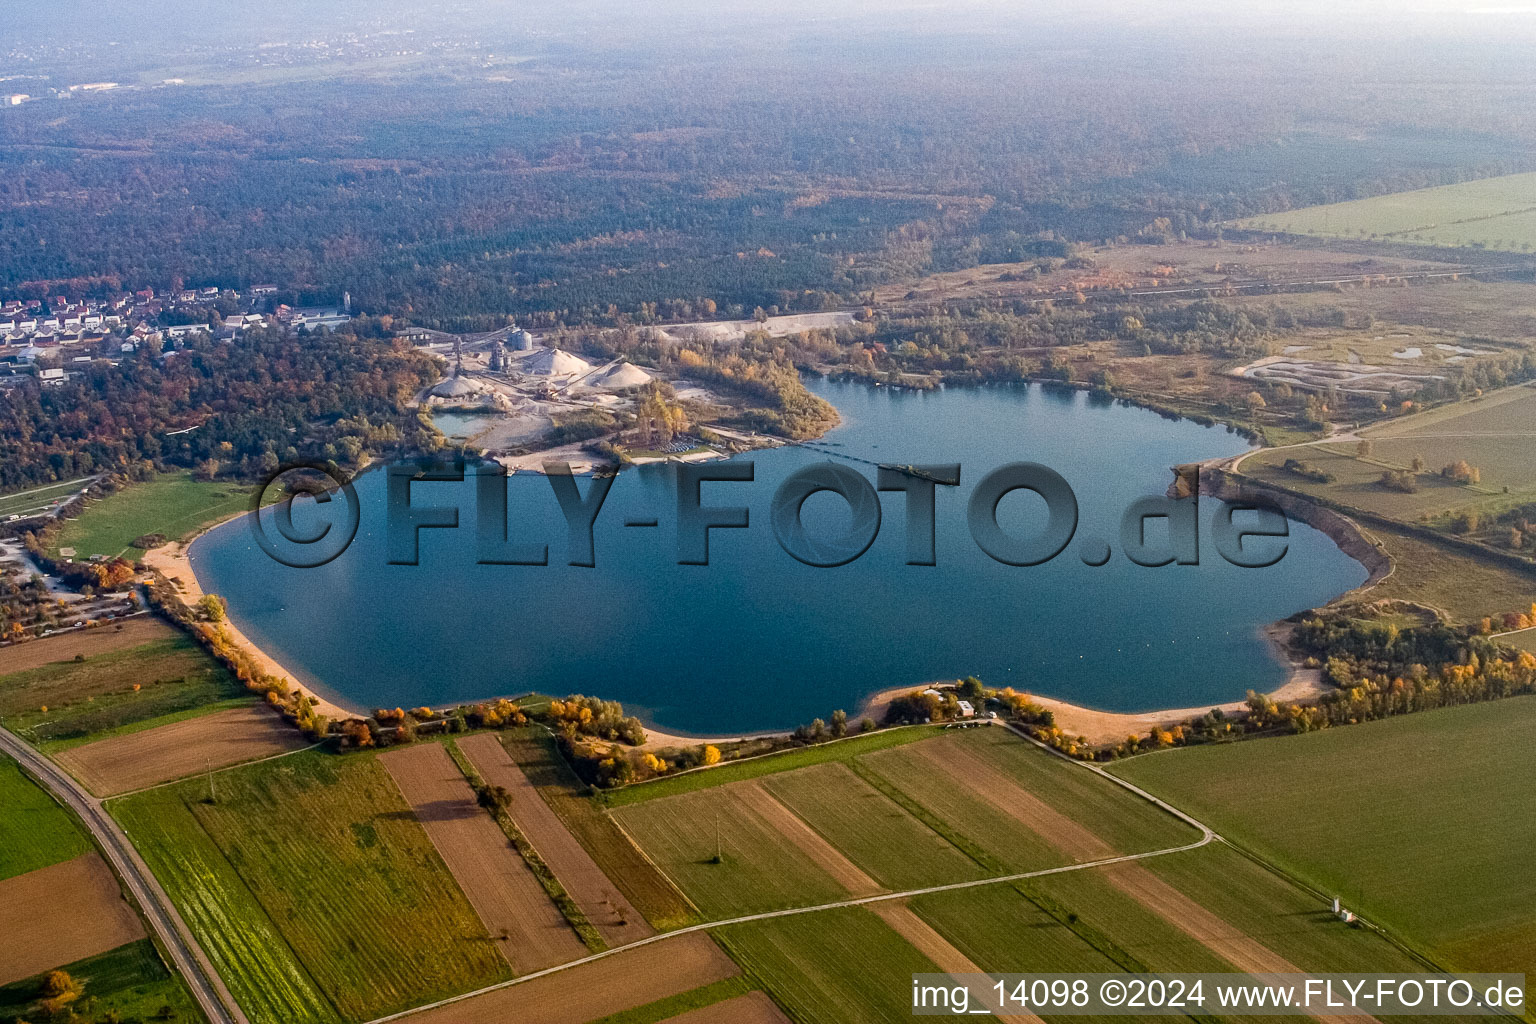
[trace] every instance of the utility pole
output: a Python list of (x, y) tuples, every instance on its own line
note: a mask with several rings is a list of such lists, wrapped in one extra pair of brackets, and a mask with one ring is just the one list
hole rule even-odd
[(723, 863), (723, 849), (721, 837), (721, 822), (719, 813), (717, 810), (716, 819), (716, 846), (715, 863), (719, 864)]
[(211, 805), (217, 803), (214, 779), (210, 758), (207, 763), (207, 777), (209, 793), (208, 801)]

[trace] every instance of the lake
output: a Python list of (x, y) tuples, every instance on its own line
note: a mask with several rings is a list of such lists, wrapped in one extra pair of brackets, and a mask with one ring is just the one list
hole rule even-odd
[[(1367, 571), (1316, 530), (1293, 521), (1287, 555), (1270, 569), (1239, 569), (1217, 556), (1209, 526), (1219, 502), (1201, 501), (1201, 564), (1149, 568), (1133, 564), (1118, 551), (1118, 519), (1132, 500), (1165, 491), (1175, 464), (1239, 453), (1248, 446), (1241, 436), (1080, 392), (1032, 387), (952, 388), (926, 394), (812, 380), (807, 385), (838, 407), (844, 423), (821, 440), (824, 450), (796, 446), (750, 453), (755, 481), (704, 483), (704, 505), (749, 507), (750, 528), (710, 531), (710, 565), (677, 565), (675, 471), (667, 465), (627, 469), (616, 479), (595, 526), (595, 568), (567, 566), (567, 530), (547, 479), (519, 474), (508, 482), (513, 535), (549, 543), (549, 566), (476, 565), (473, 481), (415, 483), (412, 504), (460, 506), (460, 528), (421, 530), (419, 566), (387, 565), (384, 472), (360, 476), (361, 527), (346, 553), (319, 569), (291, 569), (267, 559), (243, 521), (216, 529), (192, 545), (191, 562), (204, 589), (227, 597), (235, 623), (312, 689), (363, 707), (440, 705), (532, 690), (616, 698), (661, 727), (700, 735), (788, 727), (842, 708), (854, 715), (868, 694), (890, 687), (965, 676), (1110, 710), (1130, 711), (1221, 702), (1278, 686), (1286, 676), (1260, 632), (1263, 625), (1327, 601), (1364, 581)], [(879, 536), (861, 559), (835, 569), (804, 566), (778, 547), (767, 514), (776, 485), (795, 470), (831, 458), (874, 480), (876, 467), (827, 454), (829, 450), (879, 463), (961, 463), (961, 486), (937, 488), (936, 566), (906, 565), (904, 494), (885, 492)], [(1004, 463), (1040, 462), (1066, 477), (1081, 507), (1077, 538), (1103, 537), (1117, 548), (1108, 564), (1092, 568), (1077, 557), (1077, 541), (1049, 564), (1020, 568), (995, 562), (977, 547), (966, 524), (966, 501), (979, 479)], [(1044, 521), (1043, 501), (1019, 491), (999, 504), (999, 523), (1020, 533)], [(850, 517), (840, 498), (823, 492), (803, 506), (808, 530), (836, 532)], [(319, 511), (300, 502), (295, 523)], [(650, 517), (657, 527), (625, 526)]]

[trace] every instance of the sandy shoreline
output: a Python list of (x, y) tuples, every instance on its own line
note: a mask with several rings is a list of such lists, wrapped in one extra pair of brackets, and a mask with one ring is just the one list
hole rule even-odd
[[(177, 594), (189, 605), (194, 604), (205, 595), (191, 566), (188, 552), (193, 543), (208, 533), (238, 521), (249, 513), (243, 512), (201, 531), (187, 542), (173, 541), (146, 552), (142, 559), (144, 564), (158, 571), (174, 584)], [(368, 712), (345, 707), (316, 693), (314, 689), (300, 682), (301, 677), (284, 666), (251, 640), (235, 623), (231, 616), (226, 616), (223, 628), (236, 645), (242, 649), (264, 673), (285, 678), (312, 698), (318, 713), (337, 720), (366, 716)]]

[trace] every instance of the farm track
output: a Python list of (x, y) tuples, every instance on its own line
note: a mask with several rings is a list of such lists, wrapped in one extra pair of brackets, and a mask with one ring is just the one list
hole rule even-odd
[(72, 810), (90, 830), (123, 883), (131, 893), (210, 1024), (250, 1024), (173, 905), (118, 825), (82, 786), (10, 732), (0, 728), (0, 749), (17, 761), (63, 804)]

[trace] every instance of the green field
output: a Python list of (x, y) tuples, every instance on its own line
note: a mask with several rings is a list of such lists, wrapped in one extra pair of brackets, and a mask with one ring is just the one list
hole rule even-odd
[[(848, 895), (841, 885), (736, 798), (730, 788), (716, 789), (683, 794), (618, 810), (615, 817), (660, 869), (670, 877), (708, 918), (717, 919), (788, 907), (836, 901)], [(723, 859), (714, 864), (718, 837)]]
[(1238, 228), (1330, 237), (1373, 238), (1451, 246), (1471, 246), (1509, 251), (1529, 251), (1536, 242), (1536, 174), (1527, 173), (1391, 194), (1365, 199), (1258, 216), (1237, 222)]
[(1072, 927), (1078, 923), (1058, 919), (1010, 885), (994, 885), (920, 897), (911, 901), (911, 908), (978, 966), (990, 971), (1020, 973), (1040, 971), (1061, 972), (1115, 972), (1124, 968)]
[(1130, 853), (1161, 849), (1187, 844), (1201, 838), (1196, 830), (1122, 787), (1110, 784), (1101, 777), (1059, 757), (1050, 756), (1003, 729), (992, 728), (970, 733), (951, 733), (938, 740), (939, 745), (962, 744), (1062, 814), (1086, 826), (1118, 851)]
[(177, 718), (250, 702), (244, 687), (185, 634), (161, 638), (132, 648), (90, 656), (81, 661), (60, 661), (0, 677), (0, 724), (51, 750)]
[(886, 1024), (911, 1017), (911, 974), (937, 972), (937, 967), (870, 911), (854, 908), (778, 919), (723, 929), (715, 935), (748, 975), (774, 997), (796, 1020), (848, 1024)]
[(1031, 829), (977, 795), (960, 788), (946, 778), (935, 775), (929, 767), (906, 757), (899, 751), (879, 752), (861, 759), (856, 766), (858, 773), (986, 868), (989, 875), (1056, 867), (1071, 860)]
[[(1393, 439), (1374, 442), (1372, 455), (1360, 458), (1353, 446), (1311, 446), (1300, 449), (1278, 449), (1248, 458), (1242, 463), (1243, 474), (1281, 487), (1339, 502), (1403, 522), (1415, 523), (1425, 517), (1477, 507), (1502, 498), (1496, 487), (1459, 485), (1437, 475), (1438, 468), (1461, 457), (1480, 468), (1488, 461), (1483, 442), (1469, 441)], [(1380, 481), (1385, 471), (1410, 469), (1414, 455), (1424, 455), (1428, 469), (1420, 475), (1417, 493), (1405, 493), (1383, 486)], [(1333, 476), (1332, 482), (1317, 482), (1281, 468), (1289, 458), (1304, 462)], [(1519, 456), (1508, 442), (1514, 439), (1500, 439), (1501, 459)], [(1438, 453), (1442, 461), (1432, 461)]]
[(339, 1017), (228, 859), (198, 823), (188, 804), (173, 787), (148, 791), (113, 803), (110, 808), (171, 898), (235, 998), (254, 1024), (334, 1024)]
[(699, 922), (697, 910), (651, 862), (646, 859), (607, 813), (591, 800), (580, 795), (585, 788), (557, 752), (552, 738), (540, 728), (508, 729), (502, 736), (502, 743), (564, 825), (588, 851), (605, 875), (625, 894), (636, 909), (653, 925), (662, 931)]
[(1536, 761), (1525, 755), (1536, 719), (1536, 698), (1525, 697), (1401, 717), (1312, 734), (1221, 746), (1189, 748), (1133, 758), (1112, 770), (1203, 818), (1216, 829), (1269, 857), (1323, 891), (1338, 894), (1369, 918), (1380, 921), (1456, 968), (1496, 970), (1521, 969), (1536, 961), (1536, 876), (1529, 870), (1531, 847), (1529, 822), (1536, 807)]
[(0, 756), (0, 807), (4, 807), (4, 814), (0, 814), (0, 880), (9, 878), (71, 859), (91, 851), (92, 847), (85, 835), (66, 811), (21, 771), (17, 763)]
[(207, 783), (201, 779), (121, 800), (113, 808), (210, 951), (255, 1020), (278, 1022), (343, 1019), (361, 1021), (507, 978), (508, 968), (389, 776), (371, 756), (338, 757), (308, 752), (219, 774), (216, 803), (206, 803)]
[(147, 481), (131, 484), (127, 488), (89, 505), (78, 518), (64, 523), (54, 538), (55, 552), (61, 547), (73, 548), (80, 559), (96, 554), (137, 558), (143, 551), (131, 545), (140, 536), (159, 533), (174, 541), (197, 532), (206, 527), (248, 509), (251, 494), (238, 483), (197, 481), (190, 473), (168, 473)]
[(774, 796), (881, 885), (892, 890), (905, 890), (983, 876), (981, 867), (842, 764), (826, 764), (770, 777), (764, 785)]
[(1388, 438), (1456, 434), (1460, 435), (1526, 433), (1536, 432), (1536, 387), (1527, 386), (1506, 389), (1378, 424), (1365, 429), (1362, 434), (1371, 438)]
[(809, 766), (837, 761), (848, 762), (863, 754), (929, 738), (936, 731), (936, 727), (903, 727), (756, 757), (626, 787), (602, 795), (605, 805), (616, 808), (665, 796), (705, 789), (735, 781), (756, 778)]
[[(167, 971), (151, 941), (146, 939), (62, 967), (83, 989), (81, 996), (72, 1006), (77, 1015), (68, 1019), (79, 1021), (106, 1021), (115, 1013), (120, 1021), (170, 1021), (193, 1022), (205, 1019), (182, 983)], [(39, 976), (0, 987), (0, 1020), (22, 1019), (45, 1020), (50, 1018), (36, 1005), (44, 977)]]

